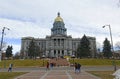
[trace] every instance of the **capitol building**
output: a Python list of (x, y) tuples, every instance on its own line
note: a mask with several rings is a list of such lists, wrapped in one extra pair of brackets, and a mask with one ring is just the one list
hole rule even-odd
[[(28, 55), (28, 47), (31, 41), (34, 39), (35, 45), (36, 43), (38, 47), (39, 45), (39, 49), (42, 50), (42, 55), (45, 55), (45, 57), (59, 57), (76, 55), (78, 46), (80, 44), (81, 38), (72, 38), (72, 36), (68, 35), (67, 34), (67, 28), (65, 28), (65, 24), (63, 20), (60, 15), (60, 13), (58, 13), (58, 14), (54, 21), (53, 26), (51, 29), (51, 35), (45, 37), (47, 38), (42, 38), (26, 37), (22, 37), (21, 42), (21, 52), (22, 52), (24, 57), (27, 57)], [(87, 36), (88, 40), (89, 38), (90, 44), (90, 48), (92, 57), (94, 57), (96, 52), (96, 38), (94, 37)]]

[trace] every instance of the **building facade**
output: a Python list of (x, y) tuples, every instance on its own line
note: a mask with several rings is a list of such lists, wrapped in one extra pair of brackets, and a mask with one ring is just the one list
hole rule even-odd
[[(58, 15), (55, 19), (53, 25), (53, 27), (51, 29), (51, 34), (50, 36), (46, 36), (46, 38), (41, 38), (27, 37), (23, 37), (21, 40), (21, 52), (22, 52), (24, 57), (27, 57), (28, 55), (28, 51), (27, 53), (28, 47), (32, 39), (34, 39), (34, 41), (39, 47), (41, 51), (42, 49), (42, 55), (45, 55), (47, 57), (59, 57), (76, 55), (78, 45), (80, 44), (80, 40), (82, 39), (78, 38), (72, 38), (72, 36), (68, 35), (67, 34), (67, 28), (66, 30), (64, 22), (60, 15), (60, 13), (58, 13)], [(89, 38), (90, 44), (92, 57), (94, 57), (96, 52), (96, 41), (95, 37), (88, 37), (87, 35), (88, 40)]]

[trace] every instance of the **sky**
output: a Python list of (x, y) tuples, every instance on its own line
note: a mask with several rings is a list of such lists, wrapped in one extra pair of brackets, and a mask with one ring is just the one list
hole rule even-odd
[(13, 47), (13, 53), (19, 52), (21, 48), (21, 38), (30, 36), (36, 38), (45, 38), (47, 34), (48, 35), (51, 35), (51, 28), (53, 27), (53, 23), (56, 17), (57, 17), (57, 13), (60, 12), (60, 15), (63, 19), (64, 20), (65, 26), (67, 29), (67, 35), (70, 35), (74, 38), (82, 38), (83, 35), (94, 37), (96, 38), (96, 42), (98, 42), (97, 47), (102, 47), (103, 43), (103, 42), (107, 37), (109, 41), (110, 39), (110, 31), (108, 26), (107, 26), (104, 28), (101, 27), (105, 25), (110, 25), (112, 33), (113, 43), (114, 47), (116, 43), (120, 41), (120, 5), (119, 0), (0, 0), (0, 36), (2, 36), (2, 31), (3, 27), (6, 27), (10, 29), (10, 30), (5, 29), (5, 32), (3, 41), (7, 43), (7, 45), (12, 45)]

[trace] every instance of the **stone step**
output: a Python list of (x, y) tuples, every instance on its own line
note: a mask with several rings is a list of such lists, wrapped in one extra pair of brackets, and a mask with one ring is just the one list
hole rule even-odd
[(50, 59), (50, 63), (55, 63), (56, 66), (68, 66), (69, 64), (69, 62), (65, 59), (59, 58), (57, 59)]

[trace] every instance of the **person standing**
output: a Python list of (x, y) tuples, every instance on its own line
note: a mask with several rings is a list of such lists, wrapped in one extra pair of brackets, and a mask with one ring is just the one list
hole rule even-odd
[(77, 73), (78, 66), (76, 62), (74, 66), (75, 68), (75, 73)]
[(54, 62), (50, 63), (50, 69), (53, 69), (53, 65), (54, 67), (53, 63)]
[(49, 62), (47, 62), (46, 69), (47, 70), (49, 70)]
[(12, 70), (13, 64), (10, 64), (8, 70), (8, 72), (12, 72)]
[(80, 63), (76, 64), (78, 65), (78, 71), (80, 74), (81, 70), (81, 64)]

